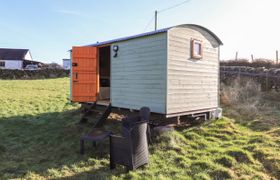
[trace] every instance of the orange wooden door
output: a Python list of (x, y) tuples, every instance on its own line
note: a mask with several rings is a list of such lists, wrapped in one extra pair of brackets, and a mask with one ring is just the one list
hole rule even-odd
[(75, 102), (95, 102), (97, 99), (98, 83), (97, 78), (98, 80), (97, 58), (98, 56), (97, 51), (97, 47), (73, 47), (72, 50), (72, 101)]

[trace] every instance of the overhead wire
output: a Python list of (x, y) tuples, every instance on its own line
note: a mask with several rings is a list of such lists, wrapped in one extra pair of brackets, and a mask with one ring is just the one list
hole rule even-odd
[[(192, 0), (186, 0), (182, 2), (169, 7), (161, 10), (157, 11), (157, 13), (161, 13), (167, 11), (171, 9), (176, 8), (182, 5), (191, 1)], [(154, 19), (156, 17), (153, 16), (149, 21), (146, 26), (145, 25), (144, 31), (148, 28)]]
[(144, 29), (144, 32), (146, 30), (153, 21), (154, 19), (154, 15), (147, 24)]
[(178, 4), (172, 6), (158, 11), (158, 13), (161, 13), (169, 10), (180, 6), (191, 1), (192, 0), (186, 0)]

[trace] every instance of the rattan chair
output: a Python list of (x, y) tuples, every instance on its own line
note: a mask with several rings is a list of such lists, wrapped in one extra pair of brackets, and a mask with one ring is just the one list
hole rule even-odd
[(139, 111), (139, 115), (131, 117), (127, 117), (122, 119), (122, 135), (125, 136), (127, 131), (123, 129), (129, 129), (133, 127), (135, 123), (142, 122), (146, 122), (148, 123), (147, 130), (147, 136), (149, 145), (151, 142), (152, 144), (151, 133), (151, 129), (149, 124), (150, 118), (150, 111), (149, 107), (142, 107)]
[(133, 127), (129, 128), (123, 128), (123, 131), (126, 131), (123, 136), (119, 136), (111, 135), (110, 138), (110, 168), (113, 169), (116, 167), (116, 164), (124, 165), (125, 166), (130, 170), (134, 170), (139, 167), (143, 165), (148, 164), (149, 154), (148, 149), (147, 134), (146, 136), (147, 130), (147, 122), (143, 121), (139, 121), (141, 122), (134, 123)]

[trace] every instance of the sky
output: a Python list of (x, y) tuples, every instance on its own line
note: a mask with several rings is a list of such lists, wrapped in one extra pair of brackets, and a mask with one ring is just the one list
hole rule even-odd
[[(0, 0), (0, 47), (11, 48), (26, 48), (30, 49), (34, 60), (45, 62), (55, 62), (61, 64), (63, 58), (69, 58), (69, 52), (66, 52), (73, 46), (85, 45), (106, 40), (142, 33), (148, 31), (152, 31), (154, 28), (153, 18), (155, 10), (162, 10), (184, 2), (184, 0), (143, 0), (139, 1), (131, 0), (79, 0)], [(201, 25), (211, 30), (222, 40), (224, 44), (221, 48), (221, 59), (225, 60), (234, 58), (237, 51), (240, 58), (250, 58), (252, 53), (255, 58), (266, 58), (275, 59), (275, 51), (280, 49), (280, 25), (279, 21), (280, 13), (279, 9), (280, 5), (280, 0), (190, 0), (180, 6), (158, 13), (158, 28), (163, 28), (181, 24), (185, 24), (189, 23)]]

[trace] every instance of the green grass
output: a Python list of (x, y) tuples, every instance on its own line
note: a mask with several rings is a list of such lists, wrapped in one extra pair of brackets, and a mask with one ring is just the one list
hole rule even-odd
[[(0, 179), (22, 178), (27, 179), (56, 179), (60, 178), (87, 179), (128, 179), (132, 178), (139, 179), (267, 179), (271, 178), (280, 179), (280, 128), (279, 123), (270, 128), (256, 129), (249, 122), (241, 124), (241, 119), (237, 119), (238, 123), (233, 119), (225, 118), (218, 120), (209, 121), (198, 126), (166, 133), (156, 139), (155, 143), (150, 148), (150, 165), (126, 174), (125, 168), (118, 166), (116, 170), (110, 171), (109, 166), (108, 143), (105, 144), (106, 153), (102, 154), (88, 148), (83, 156), (79, 154), (79, 137), (90, 129), (90, 125), (78, 125), (77, 123), (80, 117), (77, 104), (70, 104), (67, 99), (69, 95), (69, 78), (61, 79), (20, 81), (16, 80), (10, 81), (0, 80)], [(107, 123), (106, 128), (112, 128), (112, 124)], [(279, 114), (278, 108), (274, 114)]]

